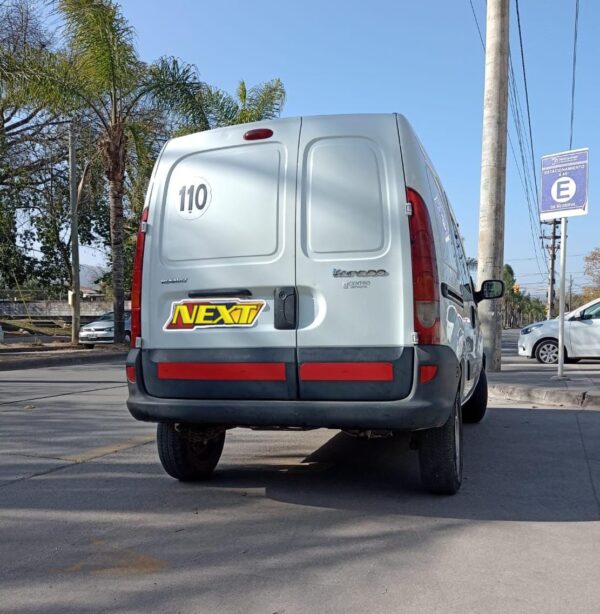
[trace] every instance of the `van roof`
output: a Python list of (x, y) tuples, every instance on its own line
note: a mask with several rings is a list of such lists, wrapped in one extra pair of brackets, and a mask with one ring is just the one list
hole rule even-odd
[[(377, 118), (393, 116), (398, 117), (401, 125), (416, 137), (413, 130), (408, 121), (402, 114), (392, 112), (390, 113), (363, 113), (333, 114), (311, 115), (296, 116), (264, 120), (243, 124), (243, 126), (252, 129), (253, 127), (276, 126), (278, 123), (296, 119), (314, 118), (315, 119), (327, 119), (332, 121), (343, 118), (346, 119), (353, 118), (360, 119)], [(208, 131), (202, 131), (171, 139), (171, 142), (180, 142)], [(234, 128), (239, 128), (239, 124), (210, 129), (210, 132), (228, 131)]]

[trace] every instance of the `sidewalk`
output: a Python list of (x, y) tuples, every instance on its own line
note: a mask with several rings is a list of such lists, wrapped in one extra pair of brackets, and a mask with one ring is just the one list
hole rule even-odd
[(543, 365), (532, 359), (517, 356), (517, 347), (518, 331), (503, 331), (503, 358), (502, 371), (498, 373), (488, 373), (489, 392), (490, 396), (506, 399), (561, 406), (568, 408), (583, 408), (600, 409), (600, 360), (582, 362), (574, 364), (566, 364), (564, 372), (568, 379), (562, 380), (551, 379), (557, 374), (557, 365)]
[(0, 352), (0, 371), (8, 371), (21, 369), (40, 368), (54, 366), (85, 364), (113, 361), (124, 361), (127, 355), (127, 350), (123, 348), (115, 348), (111, 346), (92, 350), (68, 348), (63, 349), (45, 348), (19, 348), (12, 351), (4, 349)]

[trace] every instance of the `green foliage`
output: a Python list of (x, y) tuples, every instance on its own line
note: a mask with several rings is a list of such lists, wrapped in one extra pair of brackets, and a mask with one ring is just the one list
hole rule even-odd
[(73, 120), (79, 137), (78, 174), (88, 168), (78, 212), (81, 243), (105, 247), (113, 271), (106, 285), (115, 297), (115, 311), (120, 310), (129, 282), (138, 221), (155, 160), (164, 142), (174, 135), (279, 116), (286, 98), (282, 82), (276, 79), (248, 89), (242, 80), (234, 97), (201, 81), (196, 66), (166, 55), (150, 65), (138, 58), (133, 29), (123, 15), (118, 4), (111, 0), (56, 0), (53, 4), (62, 25), (56, 36), (49, 34), (42, 24), (33, 0), (13, 0), (0, 6), (0, 207), (0, 282), (6, 285), (12, 276), (20, 283), (63, 290), (70, 281), (68, 172), (64, 122)]
[(536, 321), (545, 319), (546, 315), (546, 306), (540, 299), (521, 292), (520, 286), (518, 284), (513, 269), (509, 264), (505, 264), (503, 271), (503, 280), (505, 284), (505, 293), (502, 300), (503, 322), (505, 328), (517, 328)]

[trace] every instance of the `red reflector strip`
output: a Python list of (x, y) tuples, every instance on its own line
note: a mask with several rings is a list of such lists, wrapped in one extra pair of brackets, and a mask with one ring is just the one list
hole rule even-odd
[(285, 363), (206, 363), (170, 362), (168, 363), (159, 363), (157, 367), (158, 379), (185, 380), (241, 381), (286, 381)]
[(384, 362), (315, 362), (301, 364), (299, 371), (300, 379), (304, 381), (393, 381), (393, 367), (392, 363)]
[(136, 371), (134, 366), (126, 366), (126, 376), (129, 383), (135, 383), (136, 381)]
[(436, 376), (438, 369), (438, 367), (434, 365), (421, 365), (419, 368), (419, 383), (422, 384), (432, 380)]

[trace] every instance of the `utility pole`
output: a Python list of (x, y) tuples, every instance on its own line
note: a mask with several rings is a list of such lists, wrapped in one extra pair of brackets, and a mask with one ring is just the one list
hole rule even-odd
[(568, 312), (572, 311), (572, 293), (573, 277), (571, 273), (569, 276), (569, 297)]
[[(503, 279), (504, 230), (505, 222), (505, 193), (507, 129), (508, 81), (509, 0), (487, 0), (484, 103), (481, 172), (479, 235), (478, 252), (478, 281), (480, 285), (485, 279)], [(481, 321), (487, 369), (492, 372), (501, 370), (501, 339), (502, 329), (501, 314), (498, 301), (483, 301), (479, 308), (479, 316)]]
[(80, 282), (79, 259), (78, 225), (77, 208), (77, 200), (78, 202), (76, 171), (76, 138), (72, 121), (69, 125), (69, 183), (70, 203), (71, 225), (71, 257), (72, 279), (72, 333), (71, 340), (72, 344), (77, 344), (80, 325)]
[(552, 225), (552, 232), (549, 237), (544, 235), (540, 237), (543, 240), (550, 240), (550, 244), (548, 248), (550, 259), (548, 285), (547, 308), (547, 320), (552, 319), (553, 315), (555, 288), (555, 269), (556, 253), (558, 249), (556, 229), (557, 229), (557, 223), (555, 219), (551, 222), (547, 222)]

